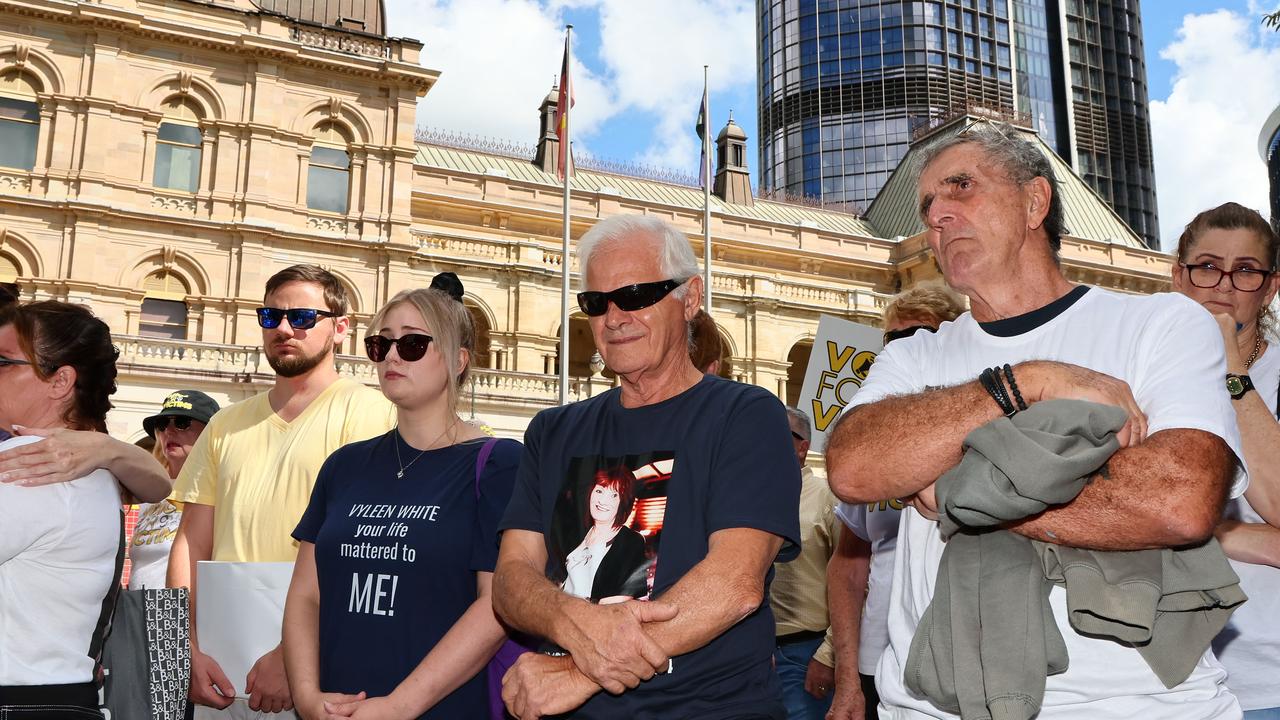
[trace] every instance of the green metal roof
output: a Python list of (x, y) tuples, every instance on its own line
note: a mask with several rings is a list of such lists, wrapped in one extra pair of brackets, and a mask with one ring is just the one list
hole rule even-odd
[[(713, 195), (711, 199), (712, 211), (716, 215), (796, 226), (802, 225), (826, 231), (871, 238), (883, 237), (869, 222), (855, 215), (796, 204), (757, 199), (752, 206), (730, 204)], [(561, 183), (555, 174), (544, 172), (529, 160), (505, 155), (419, 142), (414, 164), (454, 171), (481, 174), (495, 170), (512, 180), (559, 188)], [(679, 184), (579, 168), (571, 180), (572, 191), (589, 193), (612, 192), (621, 198), (682, 208), (700, 210), (703, 205), (703, 191), (699, 188)]]
[[(1103, 242), (1138, 248), (1146, 248), (1142, 241), (1097, 193), (1064, 161), (1032, 131), (1019, 129), (1049, 158), (1057, 179), (1063, 204), (1065, 234), (1074, 238)], [(866, 219), (886, 237), (912, 236), (926, 229), (918, 216), (917, 190), (911, 170), (922, 150), (969, 127), (974, 122), (989, 122), (983, 119), (961, 117), (937, 130), (923, 141), (912, 146), (867, 210)]]

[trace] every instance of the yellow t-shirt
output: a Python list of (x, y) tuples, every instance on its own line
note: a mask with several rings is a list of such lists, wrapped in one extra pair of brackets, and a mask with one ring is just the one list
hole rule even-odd
[(290, 536), (308, 504), (318, 472), (329, 455), (343, 445), (381, 435), (395, 426), (396, 409), (380, 392), (343, 377), (324, 390), (296, 419), (287, 423), (273, 411), (266, 392), (227, 407), (215, 415), (200, 436), (175, 483), (174, 497), (180, 501), (212, 506), (215, 510), (212, 555), (214, 561), (263, 562), (294, 561), (298, 544)]

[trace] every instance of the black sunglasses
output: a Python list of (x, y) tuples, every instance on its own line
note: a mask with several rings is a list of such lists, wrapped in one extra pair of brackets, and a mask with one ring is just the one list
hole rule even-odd
[(339, 317), (338, 313), (309, 308), (297, 308), (285, 309), (266, 307), (256, 308), (257, 317), (260, 327), (267, 329), (277, 328), (286, 317), (291, 328), (296, 329), (310, 329), (315, 326), (319, 318), (324, 317), (334, 318)]
[(165, 430), (171, 422), (176, 429), (180, 431), (184, 431), (189, 429), (193, 421), (191, 418), (183, 416), (163, 416), (155, 420), (152, 426), (154, 432), (159, 432)]
[(404, 335), (399, 338), (390, 338), (380, 335), (369, 336), (365, 338), (365, 347), (367, 356), (374, 362), (378, 363), (385, 360), (392, 346), (396, 346), (400, 359), (409, 362), (420, 360), (425, 354), (433, 338), (429, 335), (413, 333)]
[(608, 292), (596, 291), (585, 291), (577, 294), (579, 307), (587, 315), (592, 317), (603, 316), (608, 310), (608, 304), (611, 302), (621, 310), (630, 312), (639, 310), (654, 305), (688, 280), (667, 280), (636, 284), (620, 287)]
[(891, 341), (904, 338), (909, 337), (922, 330), (930, 332), (936, 332), (937, 328), (927, 325), (916, 325), (897, 330), (885, 332), (883, 336), (883, 342), (886, 346)]

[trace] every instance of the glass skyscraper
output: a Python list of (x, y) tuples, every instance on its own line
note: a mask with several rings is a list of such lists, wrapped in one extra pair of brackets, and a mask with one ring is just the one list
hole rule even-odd
[(1092, 185), (1149, 245), (1158, 246), (1156, 212), (1138, 0), (758, 0), (760, 187), (764, 192), (779, 191), (816, 198), (824, 204), (866, 209), (905, 153), (914, 132), (953, 111), (987, 107), (1034, 129)]

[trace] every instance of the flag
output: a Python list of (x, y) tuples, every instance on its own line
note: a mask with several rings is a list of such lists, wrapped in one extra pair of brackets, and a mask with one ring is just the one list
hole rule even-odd
[(700, 107), (695, 127), (695, 131), (699, 138), (701, 151), (699, 165), (699, 187), (705, 187), (707, 183), (707, 159), (706, 152), (707, 144), (705, 134), (707, 130), (707, 118), (709, 103), (707, 87), (704, 84), (704, 93)]
[(570, 72), (570, 48), (568, 35), (566, 35), (565, 48), (559, 86), (559, 93), (556, 114), (556, 130), (559, 147), (559, 155), (557, 165), (557, 173), (559, 178), (563, 180), (567, 175), (572, 176), (569, 130), (569, 110), (574, 104), (574, 96), (572, 88)]

